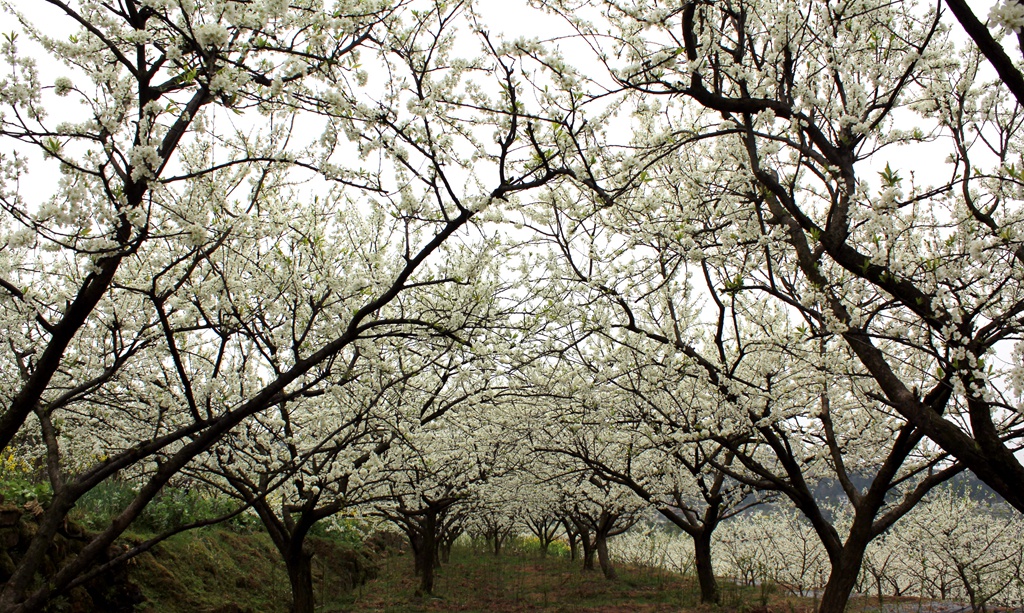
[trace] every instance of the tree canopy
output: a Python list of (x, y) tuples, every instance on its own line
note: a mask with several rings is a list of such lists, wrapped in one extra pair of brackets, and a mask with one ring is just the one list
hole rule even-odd
[[(471, 0), (116, 0), (5, 2), (12, 29), (0, 42), (0, 402), (0, 449), (21, 459), (50, 492), (30, 545), (0, 589), (0, 610), (27, 612), (178, 531), (224, 519), (212, 516), (175, 527), (111, 559), (108, 547), (170, 486), (200, 487), (235, 501), (229, 514), (256, 513), (288, 566), (297, 612), (314, 607), (306, 536), (313, 525), (347, 511), (391, 519), (414, 543), (425, 592), (438, 550), (465, 529), (486, 533), (499, 551), (506, 520), (523, 514), (544, 543), (558, 524), (613, 576), (606, 540), (654, 509), (691, 536), (704, 599), (716, 602), (711, 536), (723, 521), (768, 498), (799, 512), (828, 558), (822, 609), (842, 611), (878, 540), (954, 475), (969, 469), (1019, 512), (1024, 512), (1024, 409), (1024, 206), (1024, 81), (1020, 73), (1023, 17), (1015, 1), (996, 5), (986, 26), (959, 0), (931, 4), (853, 0), (839, 2), (535, 0), (515, 10), (563, 29), (549, 40), (488, 20)], [(97, 486), (129, 482), (134, 495), (78, 554), (41, 580), (46, 552), (75, 506)], [(846, 496), (841, 514), (822, 506), (813, 491), (823, 479), (838, 483)]]

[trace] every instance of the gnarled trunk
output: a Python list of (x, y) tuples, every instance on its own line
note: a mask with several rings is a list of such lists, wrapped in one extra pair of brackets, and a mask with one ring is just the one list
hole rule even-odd
[(439, 563), (443, 563), (447, 564), (450, 560), (451, 552), (454, 543), (462, 533), (463, 529), (459, 527), (455, 527), (448, 525), (443, 529), (439, 539), (438, 545), (439, 555)]
[(851, 533), (838, 556), (832, 560), (832, 568), (822, 596), (819, 613), (844, 613), (857, 580), (863, 561), (865, 551), (870, 539), (857, 534)]
[(580, 543), (583, 549), (583, 570), (594, 570), (594, 562), (595, 546), (590, 537), (590, 531), (582, 527), (579, 532)]
[(699, 532), (693, 537), (694, 543), (694, 558), (701, 595), (701, 603), (707, 603), (718, 604), (720, 600), (720, 591), (714, 573), (712, 564), (711, 531), (705, 528)]
[[(311, 562), (314, 553), (307, 543), (306, 537), (317, 520), (307, 509), (298, 514), (298, 522), (289, 512), (285, 512), (279, 517), (265, 498), (249, 498), (267, 532), (284, 562), (289, 578), (292, 597), (292, 603), (289, 609), (290, 613), (315, 613), (315, 603)], [(240, 481), (234, 481), (236, 489), (245, 497), (249, 492)]]
[(607, 534), (603, 531), (599, 531), (596, 536), (596, 546), (600, 567), (606, 579), (613, 580), (617, 577), (614, 567), (611, 562), (607, 545)]
[(421, 535), (417, 532), (408, 532), (407, 535), (413, 555), (414, 567), (414, 574), (418, 577), (421, 573), (421, 562), (422, 564), (421, 552), (423, 545), (423, 540)]
[(422, 527), (420, 547), (416, 554), (416, 564), (421, 580), (418, 592), (422, 594), (432, 594), (434, 585), (434, 573), (437, 556), (437, 512), (429, 509), (424, 515)]
[(302, 544), (297, 546), (298, 550), (285, 558), (286, 565), (292, 592), (292, 604), (289, 613), (315, 613), (315, 601), (313, 585), (311, 560), (313, 556), (312, 552)]
[(578, 556), (578, 552), (579, 534), (571, 522), (567, 520), (562, 520), (562, 523), (565, 530), (567, 539), (569, 543), (570, 553), (570, 561), (575, 561)]

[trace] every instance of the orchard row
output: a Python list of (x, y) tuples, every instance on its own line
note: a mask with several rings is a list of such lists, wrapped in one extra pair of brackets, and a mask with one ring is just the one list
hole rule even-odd
[[(29, 613), (181, 529), (256, 513), (288, 567), (295, 613), (314, 610), (309, 530), (338, 516), (384, 517), (408, 530), (424, 591), (431, 591), (434, 563), (458, 527), (481, 521), (495, 542), (517, 514), (550, 525), (555, 518), (612, 571), (607, 541), (639, 515), (658, 511), (690, 537), (703, 601), (719, 600), (715, 566), (727, 520), (766, 500), (803, 517), (819, 555), (821, 611), (839, 613), (875, 564), (874, 550), (902, 531), (931, 491), (969, 469), (1018, 513), (1024, 512), (1024, 468), (1017, 454), (1024, 434), (1024, 284), (1024, 79), (1019, 70), (1022, 11), (1014, 0), (997, 4), (986, 27), (962, 0), (920, 5), (907, 1), (533, 0), (497, 18), (469, 0), (11, 0), (0, 46), (0, 449), (47, 497), (33, 508), (37, 530), (13, 558), (0, 591), (0, 611)], [(120, 553), (112, 546), (156, 498), (182, 486), (236, 501), (222, 516), (197, 518)], [(46, 556), (77, 504), (110, 483), (128, 483), (132, 494), (78, 552), (53, 568)], [(838, 483), (845, 500), (837, 510), (814, 495), (823, 480)]]

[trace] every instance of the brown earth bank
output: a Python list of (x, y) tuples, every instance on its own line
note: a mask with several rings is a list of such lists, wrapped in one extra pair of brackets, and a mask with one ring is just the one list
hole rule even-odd
[[(268, 537), (257, 529), (245, 530), (219, 526), (183, 533), (170, 538), (125, 564), (52, 600), (43, 613), (275, 613), (288, 611), (290, 601), (289, 581), (279, 554)], [(318, 601), (337, 611), (346, 610), (353, 589), (377, 575), (380, 559), (390, 554), (389, 543), (369, 541), (363, 548), (332, 538), (309, 537), (315, 552), (313, 568)], [(8, 579), (36, 530), (35, 515), (31, 503), (26, 505), (0, 504), (0, 583)], [(84, 547), (86, 529), (70, 520), (62, 529), (47, 553), (43, 577), (56, 571), (61, 562)], [(153, 535), (131, 534), (106, 552), (104, 562)]]
[[(131, 613), (135, 611), (135, 605), (143, 601), (144, 597), (139, 587), (128, 578), (128, 568), (122, 567), (109, 571), (55, 599), (49, 610), (82, 613), (101, 611), (113, 613)], [(24, 505), (0, 504), (0, 583), (5, 582), (11, 576), (37, 530), (35, 518), (42, 510), (38, 503), (30, 502)], [(81, 550), (86, 541), (84, 528), (72, 522), (65, 522), (46, 555), (42, 573), (44, 577), (55, 572), (63, 560)], [(106, 551), (100, 562), (104, 563), (123, 552), (122, 546), (113, 546)]]

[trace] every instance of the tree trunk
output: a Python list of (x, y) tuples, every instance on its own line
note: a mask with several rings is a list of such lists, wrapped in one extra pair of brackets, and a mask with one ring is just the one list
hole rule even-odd
[(493, 552), (495, 557), (500, 557), (502, 540), (500, 534), (495, 532), (493, 541), (494, 543)]
[(594, 570), (594, 545), (590, 539), (589, 531), (581, 530), (580, 533), (580, 540), (583, 550), (583, 570)]
[(422, 525), (422, 540), (418, 558), (421, 582), (418, 592), (422, 594), (432, 594), (434, 585), (434, 576), (437, 542), (436, 526), (437, 520), (437, 513), (429, 510), (424, 515), (424, 521)]
[(441, 544), (439, 548), (440, 558), (440, 562), (446, 564), (450, 562), (451, 551), (453, 544), (453, 540), (445, 539)]
[(447, 529), (440, 539), (438, 547), (440, 555), (440, 562), (447, 564), (450, 562), (451, 552), (454, 543), (462, 533), (462, 528), (458, 529)]
[(569, 543), (570, 553), (570, 561), (576, 561), (578, 554), (578, 532), (574, 530), (571, 522), (562, 520), (562, 523), (565, 530), (567, 539)]
[(548, 555), (549, 547), (552, 539), (545, 537), (540, 539), (540, 556), (545, 557)]
[[(304, 511), (300, 514), (298, 523), (279, 517), (265, 498), (257, 498), (252, 500), (253, 507), (257, 512), (266, 531), (284, 563), (289, 577), (292, 599), (289, 613), (313, 613), (315, 609), (315, 600), (312, 575), (312, 561), (314, 551), (307, 545), (306, 536), (316, 520)], [(236, 481), (235, 486), (244, 497), (249, 492)], [(286, 512), (283, 518), (291, 518)]]
[(312, 575), (312, 553), (304, 545), (298, 545), (298, 551), (291, 555), (287, 556), (285, 560), (292, 593), (292, 605), (290, 609), (290, 613), (315, 613), (315, 600)]
[(606, 579), (613, 580), (616, 578), (616, 572), (609, 555), (607, 544), (607, 536), (603, 531), (599, 531), (596, 536), (596, 547), (601, 569)]
[(720, 591), (714, 573), (712, 564), (711, 531), (704, 528), (694, 538), (694, 557), (700, 590), (702, 603), (716, 604), (720, 603)]
[(414, 565), (414, 573), (416, 576), (420, 576), (422, 572), (422, 559), (423, 539), (421, 534), (417, 533), (409, 532), (408, 536), (413, 555)]
[(831, 571), (822, 596), (819, 613), (844, 613), (860, 571), (866, 547), (870, 539), (860, 539), (851, 534), (839, 555), (837, 559), (833, 561)]

